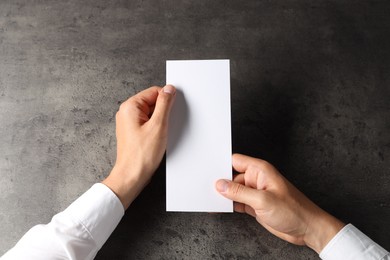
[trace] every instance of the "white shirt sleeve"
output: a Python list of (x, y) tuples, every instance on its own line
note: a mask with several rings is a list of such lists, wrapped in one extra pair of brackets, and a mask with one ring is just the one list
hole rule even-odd
[(102, 246), (116, 227), (124, 214), (124, 208), (117, 196), (104, 184), (97, 183), (81, 196), (66, 209), (54, 216), (49, 224), (35, 226), (28, 231), (13, 248), (3, 255), (2, 260), (19, 259), (93, 259)]
[(342, 230), (340, 230), (337, 234), (325, 247), (320, 254), (320, 258), (326, 260), (379, 260), (390, 259), (389, 251), (388, 252), (351, 224), (347, 224)]

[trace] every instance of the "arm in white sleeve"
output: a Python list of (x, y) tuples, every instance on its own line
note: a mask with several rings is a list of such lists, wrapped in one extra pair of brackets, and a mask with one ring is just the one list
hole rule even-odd
[(390, 255), (388, 251), (387, 251), (376, 243), (363, 233), (351, 224), (347, 224), (342, 230), (340, 230), (337, 234), (325, 247), (320, 254), (321, 259), (326, 260), (384, 260), (390, 259)]
[(2, 260), (15, 259), (93, 259), (102, 246), (116, 227), (124, 214), (124, 208), (117, 196), (104, 184), (97, 183), (81, 196), (66, 209), (62, 212), (54, 216), (49, 224), (45, 225), (38, 225), (33, 227), (22, 237), (20, 241), (1, 258)]

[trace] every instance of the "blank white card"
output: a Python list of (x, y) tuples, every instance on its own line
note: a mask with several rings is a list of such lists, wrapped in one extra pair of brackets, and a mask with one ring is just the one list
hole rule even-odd
[(232, 179), (231, 148), (231, 119), (230, 96), (230, 67), (229, 60), (179, 60), (179, 61), (166, 61), (166, 78), (167, 84), (171, 84), (177, 88), (176, 99), (170, 117), (166, 164), (166, 187), (167, 211), (208, 212), (233, 212), (233, 203), (219, 194), (215, 189), (215, 182), (219, 179)]

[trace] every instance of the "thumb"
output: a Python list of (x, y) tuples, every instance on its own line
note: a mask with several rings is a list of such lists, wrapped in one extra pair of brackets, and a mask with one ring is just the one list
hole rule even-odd
[(168, 121), (169, 116), (174, 99), (176, 93), (176, 89), (171, 85), (165, 85), (159, 92), (153, 114), (151, 118), (153, 121), (159, 125), (166, 125)]
[(227, 180), (221, 179), (216, 182), (216, 188), (218, 192), (227, 198), (237, 202), (245, 204), (250, 206), (253, 208), (258, 208), (259, 204), (265, 199), (262, 191), (248, 187), (239, 183), (234, 182)]

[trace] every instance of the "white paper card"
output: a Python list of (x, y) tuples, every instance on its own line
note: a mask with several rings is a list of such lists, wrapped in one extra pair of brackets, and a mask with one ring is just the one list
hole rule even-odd
[(215, 189), (215, 182), (219, 179), (232, 179), (231, 148), (231, 119), (230, 96), (230, 67), (229, 60), (179, 60), (179, 61), (166, 61), (166, 78), (167, 84), (171, 84), (177, 88), (176, 99), (170, 117), (166, 164), (166, 187), (167, 211), (210, 212), (233, 212), (233, 203), (218, 193)]

